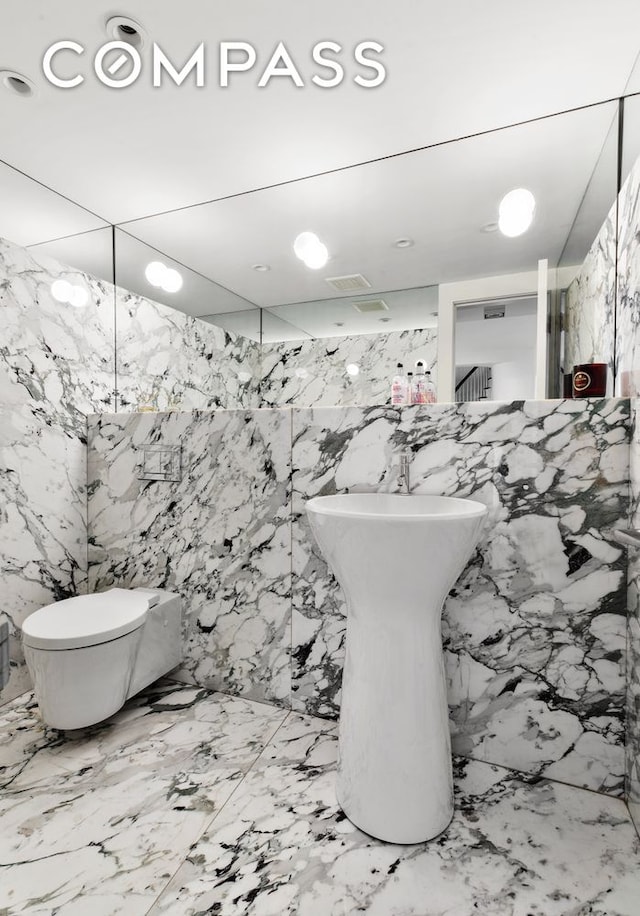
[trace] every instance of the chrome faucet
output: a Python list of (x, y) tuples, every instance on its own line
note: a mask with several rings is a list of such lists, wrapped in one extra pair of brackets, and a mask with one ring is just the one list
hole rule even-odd
[(410, 456), (406, 451), (400, 454), (398, 481), (398, 489), (407, 495), (410, 495)]

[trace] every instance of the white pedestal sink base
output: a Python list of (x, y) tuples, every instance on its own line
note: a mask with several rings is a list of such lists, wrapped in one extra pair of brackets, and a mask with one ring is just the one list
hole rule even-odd
[(385, 841), (409, 845), (431, 839), (447, 828), (453, 813), (452, 769), (445, 679), (441, 645), (441, 612), (443, 601), (475, 548), (487, 508), (478, 502), (441, 497), (355, 494), (313, 499), (306, 504), (312, 530), (347, 599), (347, 633), (339, 734), (338, 801), (348, 818), (363, 831)]
[[(348, 613), (347, 643), (339, 733), (340, 756), (337, 783), (337, 800), (348, 818), (363, 831), (379, 839), (401, 844), (418, 843), (435, 837), (447, 827), (453, 815), (453, 792), (449, 727), (440, 633), (440, 608), (404, 615), (405, 619), (423, 620), (427, 626), (384, 627), (385, 608), (367, 608), (362, 611), (350, 605)], [(377, 617), (379, 625), (371, 626), (372, 617)]]

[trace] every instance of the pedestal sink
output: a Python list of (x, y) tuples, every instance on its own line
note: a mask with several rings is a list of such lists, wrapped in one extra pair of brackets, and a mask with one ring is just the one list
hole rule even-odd
[(305, 504), (311, 528), (323, 554), (345, 594), (347, 606), (347, 633), (339, 732), (338, 802), (350, 821), (371, 836), (394, 843), (415, 843), (433, 838), (446, 828), (453, 814), (452, 766), (441, 636), (441, 611), (444, 600), (476, 547), (487, 510), (481, 503), (466, 499), (421, 495), (349, 494), (313, 498)]

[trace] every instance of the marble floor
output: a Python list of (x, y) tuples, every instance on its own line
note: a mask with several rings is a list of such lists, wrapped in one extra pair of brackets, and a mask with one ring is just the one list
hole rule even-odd
[(336, 753), (335, 725), (262, 704), (165, 681), (133, 700), (109, 722), (67, 735), (43, 728), (29, 694), (0, 709), (0, 914), (63, 914), (67, 916), (197, 916), (349, 916), (360, 913), (384, 916), (637, 916), (640, 912), (640, 846), (623, 802), (550, 781), (520, 777), (512, 771), (477, 762), (456, 760), (456, 814), (448, 831), (432, 843), (401, 847), (379, 843), (355, 829), (337, 809), (333, 787)]

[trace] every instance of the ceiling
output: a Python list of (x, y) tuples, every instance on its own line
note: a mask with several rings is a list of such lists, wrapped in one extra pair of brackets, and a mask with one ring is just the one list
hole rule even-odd
[[(317, 336), (318, 301), (335, 298), (325, 278), (360, 271), (370, 280), (372, 292), (416, 288), (481, 274), (529, 269), (538, 257), (559, 257), (582, 201), (584, 247), (605, 203), (594, 191), (591, 216), (583, 198), (611, 128), (613, 107), (596, 108), (395, 158), (384, 157), (640, 91), (640, 5), (634, 0), (605, 4), (600, 0), (540, 1), (526, 11), (512, 0), (435, 2), (419, 0), (326, 0), (315, 6), (289, 0), (239, 0), (225, 5), (205, 0), (125, 0), (119, 7), (70, 0), (3, 0), (0, 16), (0, 66), (21, 72), (36, 84), (36, 96), (27, 99), (0, 90), (0, 159), (13, 168), (0, 168), (0, 233), (23, 246), (85, 233), (80, 240), (57, 242), (48, 253), (110, 277), (110, 223), (124, 224), (117, 235), (118, 283), (149, 295), (139, 278), (141, 265), (159, 251), (185, 273), (185, 291), (170, 303), (199, 316), (234, 316), (237, 323), (256, 321), (246, 313), (256, 305), (274, 309), (268, 322), (292, 321), (291, 304), (304, 302), (308, 321), (302, 332)], [(200, 41), (205, 41), (208, 85), (152, 88), (147, 67), (138, 83), (122, 91), (107, 88), (91, 75), (91, 54), (107, 40), (104, 23), (113, 14), (131, 15), (177, 64), (183, 64)], [(501, 193), (522, 182), (523, 175), (549, 205), (538, 210), (534, 232), (512, 242), (506, 258), (499, 234), (481, 234), (481, 226), (493, 220)], [(45, 48), (61, 38), (77, 40), (88, 49), (81, 60), (86, 82), (72, 91), (55, 88), (44, 80), (40, 64)], [(326, 38), (343, 44), (347, 79), (333, 90), (310, 84), (312, 45)], [(384, 85), (367, 90), (355, 85), (351, 49), (364, 38), (381, 41), (388, 75)], [(234, 74), (227, 90), (218, 85), (218, 43), (227, 40), (250, 41), (258, 52), (255, 72)], [(326, 239), (332, 258), (325, 270), (311, 273), (292, 259), (291, 238), (309, 227)], [(257, 78), (278, 41), (284, 41), (308, 85), (299, 89), (280, 77), (258, 89)], [(341, 322), (335, 306), (324, 322), (324, 333)], [(399, 251), (392, 243), (407, 235), (414, 246)], [(351, 321), (356, 313), (348, 301), (343, 310)], [(267, 263), (269, 272), (251, 270), (254, 263)]]

